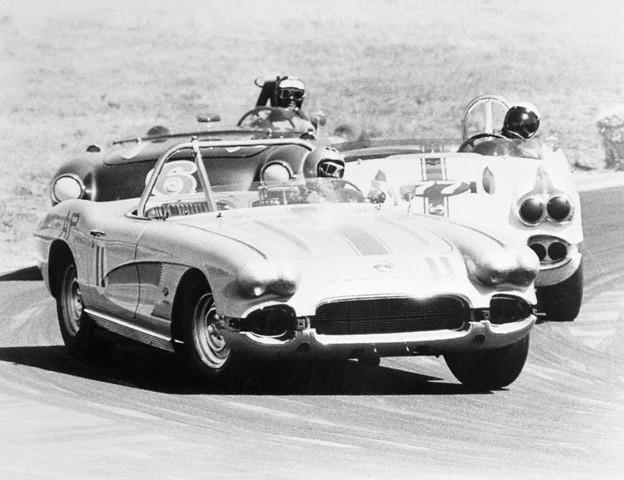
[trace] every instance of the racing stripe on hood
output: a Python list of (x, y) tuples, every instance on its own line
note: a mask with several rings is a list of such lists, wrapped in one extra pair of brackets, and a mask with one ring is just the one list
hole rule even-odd
[(379, 221), (395, 228), (415, 239), (417, 242), (416, 247), (422, 246), (423, 247), (428, 247), (430, 244), (430, 242), (416, 231), (414, 229), (410, 228), (399, 221), (393, 218), (381, 217)]
[(280, 235), (300, 249), (309, 254), (318, 254), (319, 252), (315, 249), (307, 242), (304, 239), (285, 228), (280, 227), (272, 223), (268, 223), (264, 221), (255, 220), (254, 223), (259, 226), (271, 232), (272, 233)]
[(425, 260), (432, 275), (435, 281), (441, 281), (444, 279), (449, 279), (453, 280), (453, 281), (457, 279), (455, 272), (448, 258), (444, 257), (426, 257)]
[(372, 255), (385, 255), (391, 253), (389, 247), (379, 239), (375, 237), (363, 230), (351, 225), (343, 225), (338, 227), (336, 231), (344, 238), (359, 255), (367, 256)]
[(452, 265), (450, 261), (447, 257), (441, 257), (441, 261), (447, 277), (451, 278), (451, 279), (455, 280), (456, 278), (455, 272)]

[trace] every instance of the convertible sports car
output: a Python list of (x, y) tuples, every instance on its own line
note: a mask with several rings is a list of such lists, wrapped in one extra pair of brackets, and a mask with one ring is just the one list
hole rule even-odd
[[(443, 355), (453, 374), (467, 386), (492, 389), (511, 384), (522, 370), (528, 351), (530, 330), (534, 323), (534, 282), (539, 263), (531, 250), (513, 238), (499, 238), (442, 218), (408, 214), (397, 209), (380, 209), (350, 182), (329, 177), (272, 178), (251, 183), (213, 186), (202, 154), (213, 149), (241, 149), (289, 147), (311, 148), (304, 140), (194, 141), (174, 145), (160, 156), (140, 198), (106, 202), (71, 199), (54, 206), (35, 229), (41, 270), (49, 290), (56, 300), (61, 333), (68, 349), (77, 356), (98, 346), (100, 329), (181, 355), (199, 378), (231, 383), (249, 359), (287, 359), (352, 358), (375, 362), (382, 356)], [(191, 152), (192, 164), (171, 177), (168, 165), (176, 163), (181, 152)], [(179, 182), (191, 183), (190, 193), (178, 193)]]
[(366, 147), (343, 151), (346, 163), (345, 178), (363, 189), (372, 201), (382, 204), (409, 205), (411, 212), (453, 218), (491, 232), (511, 228), (536, 254), (540, 261), (540, 270), (536, 280), (539, 311), (550, 321), (571, 321), (575, 319), (581, 306), (583, 289), (581, 253), (579, 247), (583, 239), (580, 203), (564, 153), (551, 140), (542, 143), (532, 140), (515, 142), (501, 136), (494, 126), (503, 124), (502, 117), (510, 106), (502, 97), (488, 95), (475, 98), (465, 109), (463, 119), (463, 142), (425, 140), (392, 142), (373, 142)]
[[(85, 156), (66, 163), (55, 173), (50, 188), (52, 205), (70, 199), (79, 198), (97, 201), (106, 201), (133, 198), (140, 196), (159, 156), (173, 146), (184, 140), (194, 138), (219, 140), (228, 139), (232, 141), (258, 138), (273, 139), (272, 131), (246, 128), (217, 131), (207, 131), (196, 134), (189, 133), (153, 135), (133, 140), (119, 141), (119, 147), (106, 154), (99, 148), (90, 148)], [(337, 176), (342, 175), (343, 163), (341, 156), (332, 148), (315, 144), (306, 137), (306, 146), (302, 148), (303, 143), (267, 146), (264, 142), (250, 146), (215, 147), (205, 150), (202, 155), (209, 160), (206, 165), (214, 185), (260, 181), (273, 174), (284, 176), (305, 175), (316, 176), (320, 168), (326, 175)], [(176, 163), (169, 174), (182, 177), (192, 153), (181, 151), (178, 155)], [(189, 193), (189, 182), (181, 182), (176, 188), (176, 193)], [(278, 138), (299, 137), (300, 135), (289, 135), (284, 130)]]
[[(236, 140), (294, 138), (301, 138), (318, 145), (317, 162), (323, 158), (336, 159), (336, 154), (324, 148), (331, 143), (340, 143), (346, 137), (325, 135), (320, 129), (325, 122), (325, 116), (320, 111), (309, 119), (297, 111), (276, 107), (263, 106), (254, 108), (243, 115), (235, 127), (209, 129), (195, 132), (170, 133), (164, 126), (153, 127), (145, 136), (116, 141), (108, 152), (98, 145), (87, 146), (85, 154), (66, 162), (55, 172), (49, 188), (52, 206), (67, 199), (79, 198), (97, 201), (106, 201), (138, 197), (142, 193), (146, 179), (160, 155), (179, 142), (194, 138), (205, 140)], [(204, 154), (214, 159), (209, 166), (212, 181), (218, 184), (230, 182), (235, 171), (245, 178), (250, 175), (259, 182), (264, 165), (277, 159), (289, 165), (295, 174), (300, 174), (303, 163), (297, 148), (275, 153), (275, 149), (268, 151), (258, 148), (254, 150), (242, 149), (227, 151), (222, 150)], [(218, 115), (198, 117), (201, 122), (221, 121)]]

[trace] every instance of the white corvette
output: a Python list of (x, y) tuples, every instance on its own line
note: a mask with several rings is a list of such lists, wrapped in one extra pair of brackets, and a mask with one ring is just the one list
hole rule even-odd
[(346, 162), (345, 177), (367, 193), (370, 200), (385, 205), (408, 205), (413, 213), (448, 217), (490, 232), (512, 229), (536, 254), (540, 261), (540, 270), (536, 280), (538, 308), (550, 321), (573, 321), (581, 307), (583, 286), (581, 254), (579, 247), (583, 240), (580, 200), (574, 185), (564, 153), (551, 142), (525, 141), (516, 143), (501, 136), (493, 126), (498, 113), (506, 111), (508, 103), (498, 96), (481, 96), (469, 103), (463, 117), (463, 144), (440, 149), (439, 144), (423, 142), (394, 142), (343, 152)]

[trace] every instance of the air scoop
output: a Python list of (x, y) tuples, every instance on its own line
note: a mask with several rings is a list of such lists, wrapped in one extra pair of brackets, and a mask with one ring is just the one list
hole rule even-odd
[(238, 269), (237, 276), (238, 289), (240, 294), (244, 297), (253, 298), (259, 297), (268, 292), (283, 296), (290, 296), (294, 294), (300, 281), (300, 272), (295, 267), (284, 262), (279, 263), (266, 260), (255, 262), (248, 262)]

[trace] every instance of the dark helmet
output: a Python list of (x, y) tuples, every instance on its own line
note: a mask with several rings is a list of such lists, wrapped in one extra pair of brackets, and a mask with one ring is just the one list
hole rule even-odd
[(539, 127), (540, 121), (540, 115), (537, 109), (534, 105), (527, 103), (513, 105), (509, 108), (505, 116), (502, 132), (503, 135), (509, 138), (528, 139), (532, 138), (536, 133)]
[(304, 163), (304, 176), (308, 178), (313, 177), (321, 177), (342, 178), (345, 170), (345, 163), (344, 156), (334, 148), (325, 146), (319, 147), (309, 153), (306, 157)]
[(305, 95), (305, 85), (299, 78), (291, 76), (287, 76), (278, 79), (275, 89), (275, 94), (276, 106), (286, 108), (293, 108), (300, 109)]

